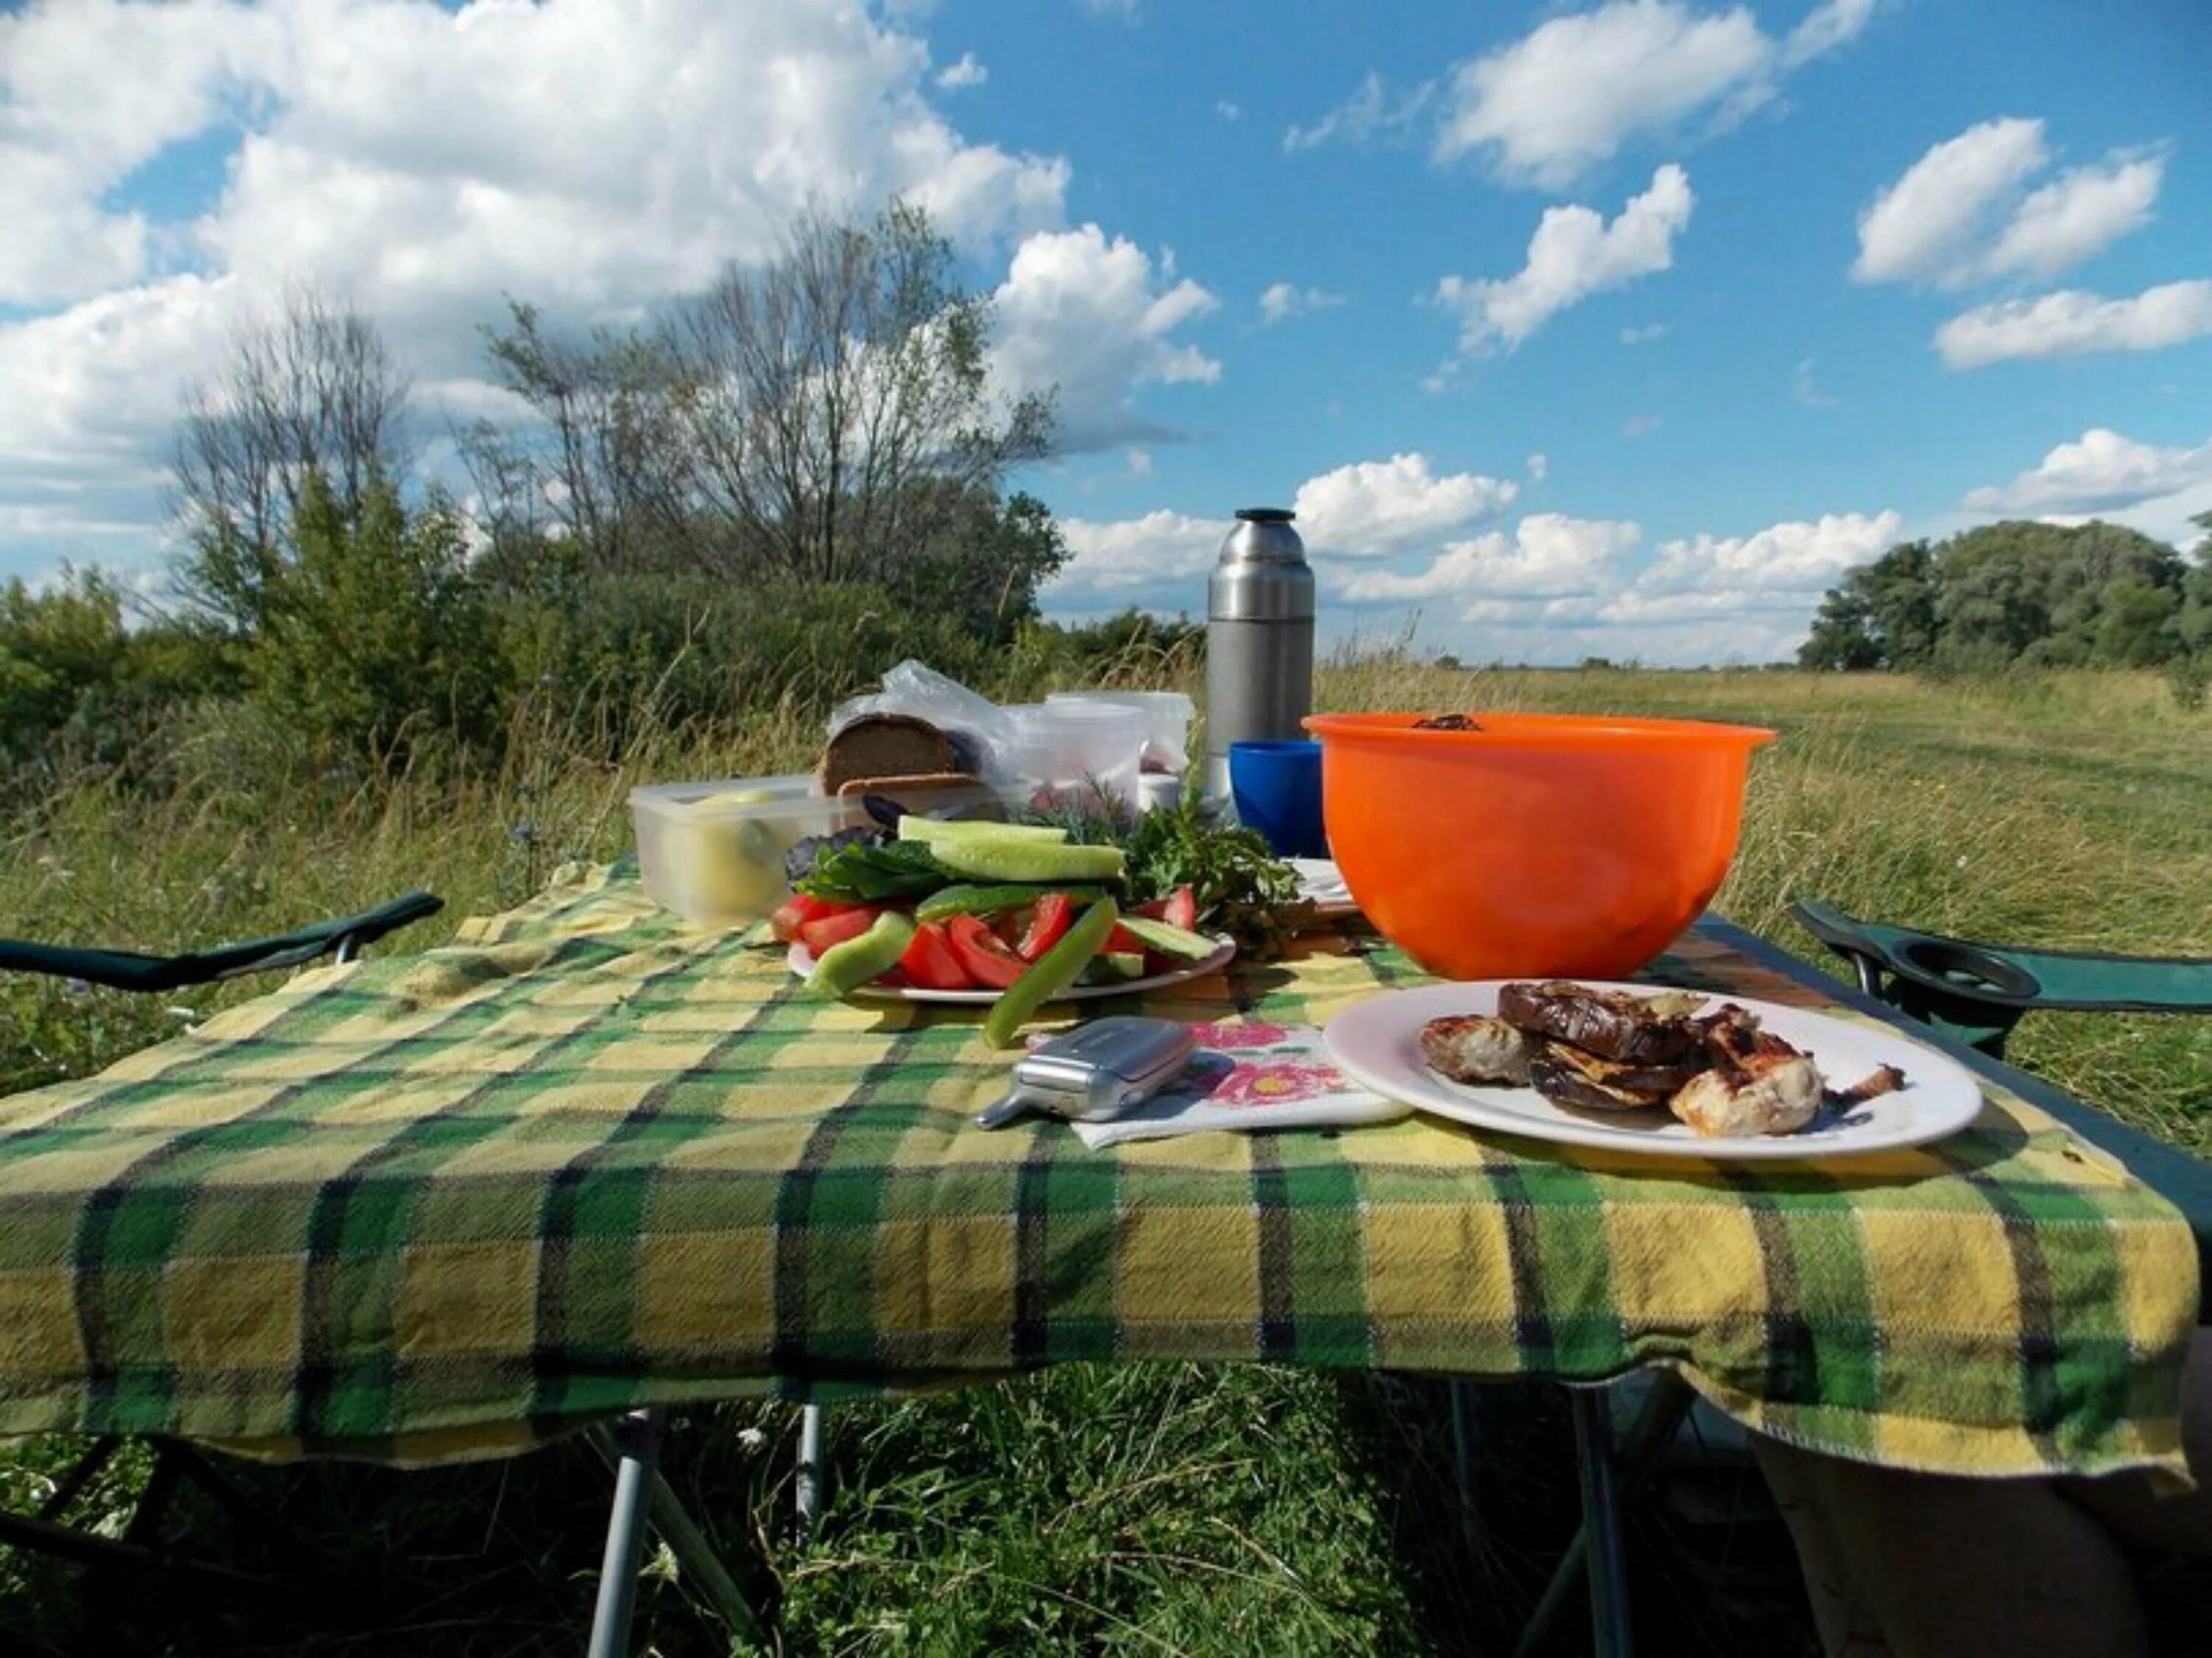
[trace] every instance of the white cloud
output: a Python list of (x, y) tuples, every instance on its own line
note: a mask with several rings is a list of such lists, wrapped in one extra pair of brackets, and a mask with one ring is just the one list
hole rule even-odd
[(2004, 361), (2104, 351), (2160, 349), (2212, 333), (2212, 279), (2168, 282), (2130, 298), (2109, 300), (2087, 290), (2061, 290), (2033, 299), (2000, 301), (1974, 308), (1942, 325), (1935, 337), (1936, 348), (1948, 367), (1971, 369)]
[(1528, 475), (1532, 482), (1541, 483), (1547, 477), (1549, 467), (1549, 460), (1547, 455), (1540, 451), (1528, 455), (1526, 465)]
[(2090, 428), (2077, 441), (2055, 446), (2036, 467), (2021, 472), (2008, 485), (1977, 488), (1964, 498), (1967, 508), (1991, 513), (2096, 513), (2132, 507), (2212, 483), (2212, 440), (2194, 446), (2162, 447), (2140, 442), (2108, 428)]
[(1447, 545), (1424, 570), (1409, 574), (1378, 570), (1360, 570), (1340, 581), (1340, 596), (1352, 603), (1410, 602), (1462, 594), (1530, 597), (1584, 594), (1598, 591), (1611, 580), (1618, 561), (1638, 544), (1641, 531), (1634, 523), (1576, 519), (1556, 513), (1539, 513), (1522, 518), (1510, 536), (1500, 531)]
[(1815, 359), (1809, 355), (1800, 360), (1793, 369), (1791, 385), (1793, 399), (1803, 407), (1818, 409), (1838, 406), (1838, 398), (1818, 390), (1814, 379)]
[(1433, 151), (1440, 163), (1484, 151), (1506, 179), (1562, 189), (1639, 133), (1671, 131), (1709, 109), (1726, 121), (1771, 97), (1777, 77), (1856, 38), (1874, 9), (1869, 0), (1827, 0), (1781, 43), (1765, 34), (1747, 9), (1702, 15), (1674, 0), (1615, 0), (1593, 11), (1551, 19), (1517, 41), (1455, 68)]
[(977, 59), (972, 52), (963, 52), (959, 59), (939, 72), (935, 78), (936, 85), (943, 89), (954, 90), (986, 84), (989, 77), (988, 68)]
[(1056, 387), (1060, 442), (1074, 452), (1136, 439), (1163, 439), (1175, 435), (1134, 410), (1133, 392), (1145, 383), (1215, 382), (1222, 372), (1220, 362), (1175, 337), (1184, 325), (1215, 308), (1218, 301), (1207, 289), (1187, 278), (1163, 287), (1143, 249), (1123, 237), (1109, 238), (1096, 225), (1033, 235), (1022, 243), (995, 297), (999, 334), (991, 353), (994, 378), (1010, 394)]
[(1519, 489), (1514, 482), (1468, 472), (1436, 476), (1425, 455), (1417, 452), (1394, 455), (1389, 460), (1348, 465), (1308, 480), (1298, 489), (1294, 503), (1300, 533), (1316, 556), (1381, 559), (1434, 543), (1443, 536), (1511, 504)]
[(1628, 347), (1650, 342), (1665, 336), (1668, 331), (1665, 324), (1654, 323), (1622, 327), (1620, 335), (1621, 343)]
[(1648, 190), (1630, 200), (1610, 224), (1589, 206), (1575, 205), (1547, 209), (1529, 244), (1526, 265), (1517, 275), (1504, 280), (1469, 282), (1455, 275), (1443, 277), (1437, 287), (1438, 301), (1461, 314), (1462, 349), (1477, 350), (1494, 339), (1516, 346), (1555, 313), (1592, 295), (1671, 267), (1673, 240), (1689, 222), (1695, 200), (1686, 172), (1675, 164), (1658, 167)]
[(240, 85), (270, 72), (280, 42), (276, 21), (227, 6), (198, 3), (153, 8), (89, 3), (0, 16), (0, 303), (46, 306), (89, 297), (147, 276), (161, 237), (142, 212), (115, 210), (106, 203), (106, 192), (169, 143), (201, 131), (221, 117), (224, 102)]
[(1978, 264), (1973, 250), (1998, 202), (2048, 161), (2040, 120), (2010, 118), (1982, 123), (1930, 149), (1861, 214), (1858, 228), (1860, 250), (1851, 274), (1863, 282), (1923, 278), (1955, 283), (1971, 276)]
[(1426, 106), (1435, 93), (1434, 82), (1421, 82), (1394, 100), (1379, 72), (1370, 70), (1350, 95), (1310, 126), (1292, 125), (1285, 131), (1283, 147), (1286, 153), (1299, 153), (1338, 139), (1360, 143), (1379, 136), (1403, 135)]
[(1240, 118), (1243, 112), (1240, 105), (1232, 100), (1222, 99), (1216, 101), (1215, 107), (1217, 112), (1224, 121), (1236, 122)]
[(2162, 183), (2163, 161), (2153, 155), (2070, 170), (2023, 200), (1988, 259), (1989, 272), (2047, 277), (2094, 256), (2113, 241), (2147, 225)]
[(1660, 428), (1664, 423), (1660, 416), (1648, 413), (1638, 413), (1632, 416), (1623, 424), (1620, 435), (1630, 440), (1638, 439)]
[(1804, 18), (1786, 37), (1781, 55), (1785, 67), (1795, 68), (1816, 58), (1855, 39), (1864, 29), (1880, 0), (1826, 0)]
[(1765, 592), (1817, 592), (1829, 587), (1844, 570), (1877, 557), (1898, 539), (1903, 520), (1898, 512), (1886, 511), (1872, 516), (1858, 513), (1825, 515), (1816, 520), (1778, 523), (1747, 536), (1719, 538), (1708, 534), (1665, 543), (1634, 590), (1642, 598), (1694, 592), (1713, 601)]
[[(179, 383), (214, 360), (230, 326), (293, 281), (311, 281), (362, 306), (428, 381), (482, 373), (478, 325), (499, 317), (503, 294), (535, 301), (565, 324), (632, 320), (653, 303), (704, 284), (726, 261), (763, 258), (801, 207), (866, 213), (896, 192), (922, 203), (969, 256), (988, 258), (1063, 222), (1067, 162), (966, 140), (932, 106), (927, 45), (894, 12), (833, 0), (669, 0), (647, 9), (598, 0), (432, 7), (350, 0), (254, 6), (210, 0), (155, 6), (87, 0), (0, 18), (0, 304), (71, 308), (0, 324), (0, 501), (28, 501), (49, 456), (143, 471), (173, 416)], [(230, 154), (219, 197), (166, 217), (115, 206), (112, 192), (136, 170), (187, 139)]]
[(1128, 594), (1192, 578), (1212, 568), (1229, 526), (1221, 522), (1158, 509), (1132, 520), (1103, 523), (1063, 518), (1058, 524), (1073, 556), (1041, 595), (1046, 603), (1058, 604), (1076, 595)]
[(2051, 163), (2044, 123), (2038, 119), (2008, 118), (1982, 123), (1932, 147), (1863, 212), (1859, 222), (1860, 249), (1851, 273), (1859, 282), (1923, 281), (1950, 288), (2010, 276), (2047, 277), (2085, 260), (2148, 222), (2164, 178), (2161, 156), (2117, 152), (2102, 165), (2072, 168), (2031, 192), (2027, 183)]
[(1272, 283), (1261, 295), (1260, 305), (1263, 323), (1270, 325), (1302, 313), (1341, 306), (1345, 296), (1315, 288), (1300, 288), (1286, 281)]

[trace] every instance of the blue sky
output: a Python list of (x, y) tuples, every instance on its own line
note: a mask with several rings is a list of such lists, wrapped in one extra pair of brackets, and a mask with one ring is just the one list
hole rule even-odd
[(161, 560), (160, 460), (179, 391), (286, 282), (308, 276), (355, 295), (416, 367), (425, 418), (491, 410), (473, 332), (512, 291), (577, 323), (635, 315), (768, 248), (779, 219), (807, 198), (865, 210), (896, 189), (931, 204), (1001, 309), (998, 374), (1009, 391), (1058, 384), (1070, 452), (1022, 479), (1062, 517), (1078, 557), (1048, 598), (1058, 613), (1203, 607), (1203, 570), (1234, 507), (1297, 502), (1322, 576), (1328, 629), (1394, 629), (1417, 610), (1424, 644), (1484, 659), (1759, 661), (1788, 653), (1823, 587), (1902, 535), (1944, 533), (1998, 516), (2112, 516), (2182, 541), (2212, 495), (2212, 14), (2191, 0), (2087, 8), (2057, 0), (1617, 1), (1609, 6), (956, 0), (869, 8), (827, 0), (555, 1), (544, 8), (322, 4), (36, 7), (0, 24), (0, 211), (20, 233), (0, 250), (0, 574), (46, 574), (65, 559), (149, 568)]

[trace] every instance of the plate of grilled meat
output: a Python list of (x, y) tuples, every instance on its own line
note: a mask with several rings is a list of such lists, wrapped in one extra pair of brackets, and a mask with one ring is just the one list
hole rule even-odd
[(1454, 981), (1377, 997), (1343, 1011), (1326, 1026), (1326, 1044), (1340, 1068), (1369, 1090), (1469, 1125), (1557, 1141), (1672, 1157), (1729, 1160), (1829, 1157), (1925, 1144), (1966, 1127), (1982, 1108), (1980, 1085), (1963, 1066), (1889, 1028), (1759, 1000), (1644, 985), (1558, 981)]

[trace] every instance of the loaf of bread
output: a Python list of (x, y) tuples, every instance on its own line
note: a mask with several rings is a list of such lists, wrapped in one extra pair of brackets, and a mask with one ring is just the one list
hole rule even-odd
[(957, 769), (951, 744), (937, 727), (913, 715), (877, 714), (863, 715), (848, 724), (830, 738), (819, 769), (819, 780), (824, 794), (840, 794), (845, 784), (852, 780), (946, 774)]

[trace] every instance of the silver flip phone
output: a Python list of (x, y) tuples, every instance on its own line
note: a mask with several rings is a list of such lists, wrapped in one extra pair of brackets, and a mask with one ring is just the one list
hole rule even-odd
[(1091, 1021), (1042, 1044), (1017, 1063), (1009, 1094), (975, 1116), (977, 1126), (994, 1129), (1033, 1109), (1069, 1121), (1099, 1121), (1113, 1119), (1159, 1090), (1186, 1070), (1197, 1048), (1189, 1029), (1171, 1020), (1138, 1016), (1113, 1016)]

